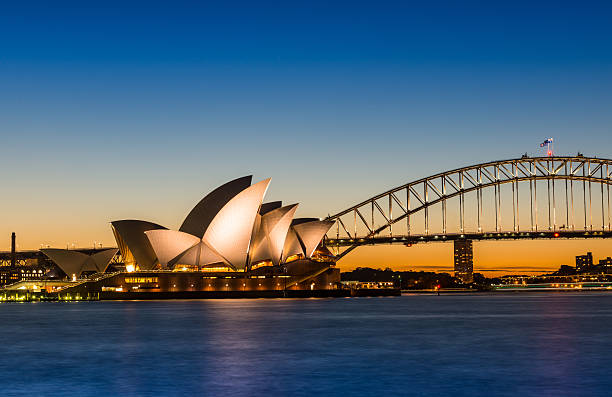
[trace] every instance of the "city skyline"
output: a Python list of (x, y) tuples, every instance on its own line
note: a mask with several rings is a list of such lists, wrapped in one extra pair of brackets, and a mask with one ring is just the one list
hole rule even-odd
[[(211, 188), (240, 175), (271, 176), (274, 181), (268, 198), (301, 203), (297, 215), (328, 216), (388, 189), (445, 170), (493, 160), (543, 154), (538, 144), (552, 135), (557, 153), (612, 158), (610, 135), (612, 94), (609, 12), (609, 5), (533, 4), (524, 1), (506, 5), (461, 4), (371, 7), (364, 4), (340, 5), (312, 3), (307, 6), (278, 5), (268, 8), (246, 4), (200, 6), (185, 13), (186, 4), (161, 5), (138, 3), (126, 6), (111, 3), (86, 7), (68, 1), (66, 9), (10, 4), (0, 18), (0, 88), (0, 115), (4, 154), (0, 160), (4, 184), (0, 228), (0, 250), (10, 249), (10, 232), (17, 232), (19, 249), (92, 245), (94, 241), (114, 246), (110, 220), (139, 217), (175, 228), (195, 200)], [(561, 264), (571, 265), (573, 256), (590, 250), (598, 257), (610, 255), (606, 240), (474, 243), (476, 272), (504, 267), (554, 270)], [(421, 246), (361, 247), (338, 262), (341, 269), (364, 266), (426, 269), (444, 263), (452, 270), (452, 244), (430, 244)]]

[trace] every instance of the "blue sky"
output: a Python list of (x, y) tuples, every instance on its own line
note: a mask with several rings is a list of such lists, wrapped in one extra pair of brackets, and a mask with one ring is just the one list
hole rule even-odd
[(93, 240), (113, 244), (107, 222), (124, 217), (145, 218), (175, 228), (201, 195), (228, 179), (251, 173), (260, 179), (270, 176), (273, 180), (268, 198), (302, 203), (300, 215), (325, 216), (391, 187), (442, 170), (482, 161), (537, 153), (539, 141), (554, 135), (558, 152), (611, 157), (612, 49), (611, 5), (604, 2), (400, 2), (276, 2), (105, 2), (15, 2), (3, 6), (0, 16), (0, 135), (3, 151), (0, 161), (3, 182), (1, 236), (17, 229), (23, 248), (36, 248), (40, 243), (59, 245), (74, 241), (83, 246)]

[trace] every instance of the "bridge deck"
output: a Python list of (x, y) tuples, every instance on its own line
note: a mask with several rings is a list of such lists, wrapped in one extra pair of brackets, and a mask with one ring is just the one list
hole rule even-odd
[(418, 243), (451, 241), (460, 239), (473, 240), (510, 240), (533, 239), (563, 239), (578, 238), (582, 239), (595, 238), (612, 238), (612, 231), (536, 231), (531, 232), (509, 232), (475, 233), (437, 234), (399, 236), (380, 236), (367, 238), (347, 239), (325, 239), (325, 245), (329, 247), (339, 246), (344, 247), (348, 246), (361, 245), (396, 244), (401, 244), (410, 245)]

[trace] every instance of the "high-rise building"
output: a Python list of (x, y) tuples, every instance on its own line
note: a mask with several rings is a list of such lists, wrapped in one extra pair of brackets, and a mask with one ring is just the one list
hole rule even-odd
[(576, 270), (580, 271), (584, 268), (593, 266), (593, 259), (592, 252), (587, 252), (587, 254), (585, 255), (580, 255), (576, 256)]
[(473, 281), (473, 251), (472, 240), (454, 240), (454, 271), (455, 277), (459, 278), (465, 283), (469, 283)]
[(16, 233), (14, 232), (12, 232), (11, 237), (11, 266), (14, 267), (15, 267), (16, 263)]

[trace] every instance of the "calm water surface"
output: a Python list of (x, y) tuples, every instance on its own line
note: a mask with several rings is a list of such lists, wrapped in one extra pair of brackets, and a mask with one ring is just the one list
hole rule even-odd
[(612, 394), (612, 294), (605, 293), (527, 294), (412, 296), (380, 298), (268, 300), (233, 300), (0, 304), (0, 394), (4, 395), (145, 396), (168, 395), (234, 395), (253, 396), (276, 395), (430, 395), (587, 396)]

